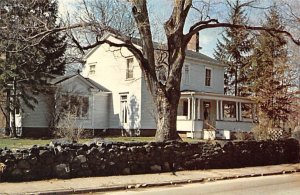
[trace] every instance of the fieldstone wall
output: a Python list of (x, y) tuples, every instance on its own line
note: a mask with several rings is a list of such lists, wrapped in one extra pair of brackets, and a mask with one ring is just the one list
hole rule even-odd
[(230, 168), (250, 166), (257, 166), (299, 162), (299, 142), (293, 139), (276, 141), (266, 141), (258, 142), (254, 141), (240, 142), (195, 143), (178, 142), (148, 143), (116, 143), (106, 142), (86, 144), (79, 144), (75, 143), (63, 144), (56, 143), (45, 146), (35, 146), (29, 149), (13, 151), (6, 149), (0, 149), (0, 181), (24, 181), (45, 179), (52, 178), (69, 178), (78, 177), (101, 176), (129, 174), (138, 174), (164, 172), (183, 170), (221, 168)]

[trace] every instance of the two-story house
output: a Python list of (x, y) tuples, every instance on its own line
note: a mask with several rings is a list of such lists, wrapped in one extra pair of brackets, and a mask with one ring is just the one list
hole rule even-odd
[[(181, 97), (178, 108), (178, 113), (177, 128), (180, 133), (186, 133), (191, 137), (201, 137), (202, 129), (223, 129), (235, 131), (248, 131), (253, 127), (254, 111), (254, 103), (248, 98), (230, 96), (224, 95), (224, 65), (213, 59), (196, 51), (187, 50), (184, 66), (182, 70)], [(108, 129), (114, 130), (119, 129), (123, 129), (131, 133), (139, 135), (146, 135), (153, 134), (156, 128), (155, 119), (155, 109), (140, 68), (133, 55), (125, 48), (118, 48), (112, 47), (107, 44), (104, 44), (90, 51), (86, 56), (86, 64), (83, 70), (83, 76), (91, 79), (108, 89), (111, 93), (111, 98), (108, 103), (109, 107), (109, 125)], [(116, 41), (112, 35), (108, 35), (106, 38), (112, 41)]]
[[(55, 97), (52, 97), (55, 101), (49, 105), (48, 95), (42, 95), (38, 96), (39, 102), (34, 111), (27, 109), (17, 115), (17, 127), (25, 135), (41, 135), (49, 129), (49, 117), (53, 111), (53, 106), (57, 109), (61, 101), (65, 101), (70, 109), (76, 106), (77, 110), (75, 114), (76, 122), (75, 126), (86, 129), (91, 130), (96, 133), (103, 132), (121, 135), (121, 133), (138, 136), (150, 135), (154, 135), (156, 129), (155, 116), (155, 108), (150, 94), (148, 90), (141, 70), (134, 56), (125, 48), (120, 48), (112, 47), (107, 44), (103, 44), (91, 50), (85, 57), (86, 63), (81, 75), (62, 76), (52, 79), (50, 83), (56, 90)], [(189, 137), (193, 137), (199, 138), (204, 136), (203, 132), (208, 129), (214, 130), (248, 131), (252, 128), (255, 115), (253, 102), (247, 98), (224, 95), (224, 65), (213, 59), (196, 51), (186, 50), (186, 57), (182, 71), (181, 96), (178, 108), (177, 127), (179, 133), (185, 134)], [(119, 41), (111, 35), (107, 35), (106, 38), (112, 41)], [(66, 94), (71, 94), (67, 98)]]

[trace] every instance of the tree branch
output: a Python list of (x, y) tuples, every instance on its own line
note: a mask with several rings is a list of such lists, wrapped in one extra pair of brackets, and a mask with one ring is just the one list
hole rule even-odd
[(268, 32), (273, 36), (275, 35), (272, 33), (279, 33), (283, 34), (291, 39), (295, 44), (300, 45), (300, 40), (295, 39), (291, 33), (287, 31), (273, 28), (268, 28), (260, 26), (254, 26), (242, 25), (227, 23), (219, 23), (218, 20), (214, 19), (213, 19), (206, 21), (202, 21), (197, 23), (191, 27), (189, 31), (185, 36), (185, 39), (187, 43), (193, 35), (202, 30), (212, 28), (231, 28), (252, 30), (259, 31), (264, 31)]

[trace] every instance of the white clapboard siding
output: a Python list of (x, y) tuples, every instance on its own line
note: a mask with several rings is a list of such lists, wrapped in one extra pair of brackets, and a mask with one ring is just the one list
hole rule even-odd
[(48, 127), (49, 121), (48, 121), (50, 117), (48, 112), (50, 104), (48, 98), (52, 98), (47, 95), (40, 94), (40, 95), (35, 97), (39, 103), (34, 105), (34, 110), (32, 110), (29, 108), (24, 104), (22, 104), (22, 107), (23, 111), (21, 117), (22, 115), (22, 126), (25, 127), (43, 128)]
[(156, 129), (156, 125), (155, 118), (156, 115), (155, 108), (151, 95), (146, 85), (145, 81), (143, 81), (142, 84), (142, 96), (141, 113), (142, 113), (141, 118), (141, 125), (143, 129)]
[[(224, 92), (224, 67), (216, 65), (205, 64), (202, 62), (196, 63), (195, 61), (189, 62), (187, 59), (185, 63), (189, 66), (189, 81), (187, 84), (185, 81), (185, 77), (186, 77), (184, 68), (182, 69), (182, 73), (181, 90), (190, 90), (206, 92), (218, 93), (223, 94)], [(211, 86), (205, 86), (205, 68), (208, 68), (212, 70)]]
[(109, 117), (108, 102), (111, 95), (112, 94), (102, 93), (96, 93), (98, 94), (94, 94), (92, 102), (91, 101), (90, 106), (92, 111), (91, 116), (93, 117), (91, 122), (92, 122), (91, 130), (92, 129), (105, 129), (109, 128)]
[[(133, 129), (140, 125), (140, 109), (136, 108), (132, 112), (130, 102), (133, 98), (135, 101), (135, 106), (139, 106), (141, 103), (141, 71), (136, 60), (134, 58), (133, 67), (133, 79), (126, 79), (127, 58), (130, 58), (134, 56), (125, 48), (119, 48), (111, 47), (107, 44), (103, 44), (96, 49), (87, 59), (85, 67), (82, 72), (83, 76), (88, 77), (93, 80), (100, 84), (104, 87), (108, 89), (112, 94), (109, 101), (108, 105), (109, 105), (108, 111), (109, 117), (109, 128), (122, 128), (122, 124), (120, 122), (120, 95), (127, 95), (128, 105), (130, 109), (128, 125), (127, 127), (132, 126)], [(90, 71), (90, 66), (91, 64), (95, 65), (95, 71), (93, 75)]]
[(253, 128), (256, 124), (252, 122), (238, 121), (217, 121), (216, 124), (216, 128), (219, 129), (229, 130), (238, 131), (248, 131)]

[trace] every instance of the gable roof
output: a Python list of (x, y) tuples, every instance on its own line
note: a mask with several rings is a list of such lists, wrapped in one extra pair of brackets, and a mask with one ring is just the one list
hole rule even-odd
[[(192, 51), (190, 50), (186, 50), (186, 56), (187, 58), (191, 58), (195, 60), (199, 60), (202, 61), (215, 65), (222, 66), (226, 66), (217, 60), (210, 57), (199, 52)], [(84, 57), (84, 59), (86, 59), (94, 53), (101, 45), (99, 45), (88, 51), (88, 52)], [(141, 39), (137, 38), (133, 38), (131, 39), (133, 43), (141, 47), (142, 43)], [(111, 36), (115, 38), (113, 34), (109, 33), (108, 33), (102, 37), (102, 40), (107, 39)], [(161, 46), (165, 44), (154, 42), (154, 47), (157, 48), (161, 47)]]
[(77, 78), (81, 80), (88, 86), (91, 88), (98, 90), (100, 92), (110, 92), (110, 91), (101, 85), (92, 80), (88, 78), (86, 78), (79, 74), (75, 74), (71, 75), (57, 76), (56, 76), (52, 79), (51, 79), (49, 83), (53, 85), (56, 85), (68, 80), (72, 78)]
[(50, 79), (49, 83), (53, 85), (57, 84), (69, 79), (70, 78), (76, 76), (74, 75), (67, 75), (59, 76), (55, 75), (57, 76), (52, 76), (55, 78)]
[(209, 63), (210, 64), (221, 66), (226, 66), (226, 65), (217, 60), (210, 57), (199, 52), (195, 52), (190, 50), (186, 50), (186, 56), (187, 58), (191, 58), (197, 60), (198, 60)]

